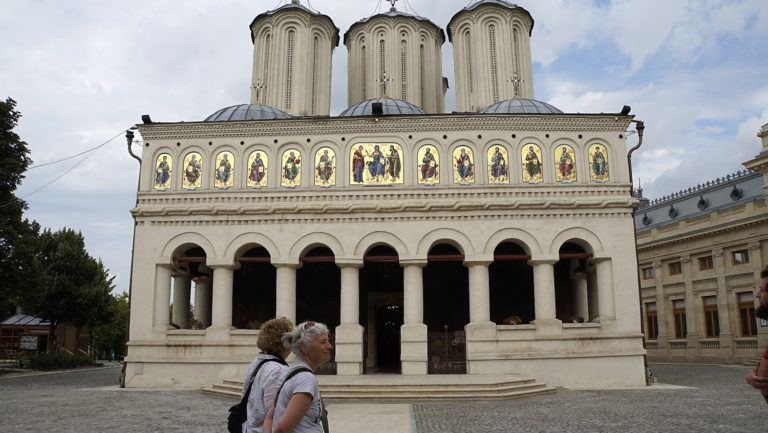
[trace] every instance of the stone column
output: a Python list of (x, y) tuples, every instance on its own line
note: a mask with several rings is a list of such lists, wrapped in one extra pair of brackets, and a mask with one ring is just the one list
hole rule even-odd
[(194, 278), (195, 286), (195, 319), (200, 322), (203, 328), (205, 328), (211, 325), (211, 309), (212, 305), (211, 278), (207, 275)]
[(426, 260), (401, 260), (401, 264), (404, 268), (404, 323), (401, 327), (401, 366), (403, 375), (420, 375), (427, 374), (427, 338), (428, 332), (427, 327), (423, 322), (423, 283), (422, 268), (426, 266)]
[(207, 336), (216, 340), (225, 340), (229, 338), (229, 332), (232, 328), (232, 308), (233, 286), (233, 273), (236, 265), (209, 265), (207, 266), (213, 269), (212, 312), (212, 323), (207, 332)]
[(554, 271), (554, 264), (558, 261), (553, 258), (545, 258), (543, 259), (532, 259), (529, 264), (533, 267), (534, 279), (535, 319), (532, 323), (536, 325), (536, 330), (537, 334), (562, 334), (562, 322), (556, 318), (555, 286)]
[(733, 334), (731, 330), (731, 309), (733, 304), (738, 305), (738, 299), (734, 293), (731, 302), (729, 302), (727, 286), (725, 275), (725, 262), (722, 248), (718, 248), (712, 251), (713, 264), (717, 280), (717, 296), (719, 327), (720, 327), (719, 341), (720, 353), (724, 359), (729, 360), (733, 358), (735, 346), (733, 338), (739, 336)]
[(352, 262), (337, 260), (336, 264), (340, 267), (341, 276), (340, 323), (335, 332), (337, 376), (361, 375), (363, 371), (363, 335), (364, 329), (359, 323), (359, 269), (362, 265), (362, 260)]
[(470, 323), (465, 326), (467, 369), (467, 374), (487, 374), (488, 370), (482, 368), (487, 359), (497, 355), (497, 339), (496, 324), (490, 321), (490, 300), (489, 267), (493, 260), (478, 260), (466, 260), (464, 264), (469, 268), (469, 291)]
[(615, 321), (615, 297), (612, 262), (609, 258), (596, 259), (598, 302), (598, 308), (600, 313), (599, 322), (605, 324), (609, 321)]
[(681, 279), (683, 280), (685, 288), (685, 309), (686, 313), (687, 341), (686, 359), (691, 360), (698, 357), (699, 351), (699, 339), (701, 335), (701, 326), (703, 323), (703, 314), (700, 299), (695, 296), (693, 291), (692, 270), (690, 264), (690, 255), (685, 255), (680, 257), (682, 273)]
[(276, 267), (276, 317), (285, 317), (294, 322), (296, 321), (296, 270), (299, 266), (295, 264), (274, 264)]
[(664, 292), (662, 262), (658, 260), (653, 262), (654, 274), (654, 279), (656, 290), (656, 306), (658, 329), (657, 343), (658, 347), (657, 351), (660, 356), (668, 357), (670, 352), (669, 340), (674, 339), (674, 325), (669, 321), (673, 319), (673, 314), (669, 314), (668, 310), (672, 308), (671, 302)]
[(585, 322), (589, 321), (589, 307), (588, 290), (587, 277), (585, 273), (579, 273), (571, 276), (572, 295), (574, 302), (574, 314), (582, 317)]
[(172, 274), (173, 278), (173, 314), (172, 321), (182, 329), (187, 329), (189, 326), (189, 311), (191, 286), (190, 275), (184, 270), (178, 270)]
[(155, 268), (155, 281), (153, 325), (155, 330), (164, 332), (170, 328), (169, 321), (169, 314), (171, 287), (171, 274), (170, 265), (166, 264), (157, 264)]

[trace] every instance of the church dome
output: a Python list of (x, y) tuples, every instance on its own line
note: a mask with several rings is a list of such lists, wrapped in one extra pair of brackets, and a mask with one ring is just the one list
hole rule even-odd
[(532, 99), (510, 99), (495, 103), (481, 110), (480, 113), (492, 114), (496, 113), (515, 114), (562, 114), (563, 112), (557, 108), (547, 103)]
[(208, 116), (204, 121), (208, 122), (227, 121), (266, 120), (292, 118), (289, 114), (281, 110), (267, 105), (255, 104), (241, 104), (223, 108)]
[(427, 113), (417, 106), (408, 102), (399, 99), (391, 98), (375, 98), (359, 102), (351, 106), (338, 115), (341, 117), (348, 117), (355, 116), (372, 115), (372, 103), (382, 103), (382, 115), (422, 115)]

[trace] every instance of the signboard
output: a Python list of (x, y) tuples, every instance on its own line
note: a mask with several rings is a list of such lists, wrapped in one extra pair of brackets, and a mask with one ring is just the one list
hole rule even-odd
[(25, 350), (38, 350), (38, 336), (32, 335), (20, 335), (20, 349)]
[(763, 327), (768, 327), (768, 320), (764, 319), (760, 319), (760, 326)]

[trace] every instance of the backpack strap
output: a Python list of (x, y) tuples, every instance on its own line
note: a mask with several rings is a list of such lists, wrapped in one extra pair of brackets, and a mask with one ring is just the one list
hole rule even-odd
[[(306, 367), (298, 367), (291, 370), (281, 384), (277, 391), (275, 396), (275, 400), (273, 406), (276, 407), (279, 396), (281, 391), (283, 387), (287, 381), (298, 373), (306, 371), (314, 374), (314, 371)], [(327, 411), (325, 407), (324, 403), (320, 397), (321, 409), (321, 420), (324, 432), (328, 433), (329, 429), (327, 417)]]
[(276, 358), (270, 358), (262, 360), (257, 366), (253, 374), (250, 379), (248, 387), (244, 395), (241, 400), (241, 405), (243, 408), (247, 404), (247, 400), (249, 396), (253, 383), (258, 372), (263, 365), (268, 362), (277, 362), (287, 366), (287, 363), (282, 358), (278, 357)]

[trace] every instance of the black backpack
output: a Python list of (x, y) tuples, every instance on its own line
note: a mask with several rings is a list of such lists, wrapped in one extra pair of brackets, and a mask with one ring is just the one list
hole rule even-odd
[(230, 433), (242, 433), (242, 425), (247, 419), (247, 401), (256, 375), (261, 367), (267, 362), (271, 361), (278, 362), (284, 365), (288, 365), (282, 358), (270, 358), (261, 361), (257, 366), (251, 378), (247, 389), (240, 402), (230, 407), (227, 424), (227, 428)]

